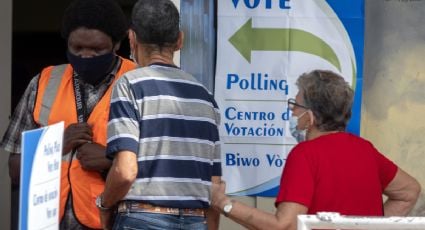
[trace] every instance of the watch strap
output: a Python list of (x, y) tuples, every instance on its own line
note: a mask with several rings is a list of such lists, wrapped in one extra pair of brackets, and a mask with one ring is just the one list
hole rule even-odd
[(235, 201), (231, 199), (230, 199), (228, 203), (223, 207), (223, 212), (224, 216), (228, 217), (228, 216), (233, 208), (233, 206)]
[(103, 193), (99, 195), (96, 199), (96, 205), (99, 210), (104, 211), (108, 211), (112, 209), (110, 208), (105, 207), (101, 204), (103, 203)]

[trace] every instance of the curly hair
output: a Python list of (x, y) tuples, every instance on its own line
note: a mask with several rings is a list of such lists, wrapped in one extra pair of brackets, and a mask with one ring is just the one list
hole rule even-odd
[(156, 45), (160, 47), (169, 46), (177, 42), (180, 30), (180, 20), (179, 13), (174, 3), (169, 0), (139, 0), (135, 5), (132, 11), (132, 17), (131, 28), (135, 31), (138, 42), (145, 44), (149, 44)]
[(127, 19), (120, 5), (114, 0), (74, 0), (66, 9), (63, 16), (61, 34), (64, 39), (68, 39), (70, 33), (79, 28), (84, 27), (90, 29), (96, 29), (101, 31), (110, 36), (114, 44), (121, 41), (126, 35), (129, 27)]
[(309, 108), (313, 113), (316, 119), (316, 125), (319, 130), (324, 131), (344, 131), (351, 116), (351, 111), (354, 93), (347, 82), (339, 75), (331, 71), (323, 70), (315, 70), (311, 72), (302, 74), (298, 79), (296, 83), (302, 95), (305, 106)]

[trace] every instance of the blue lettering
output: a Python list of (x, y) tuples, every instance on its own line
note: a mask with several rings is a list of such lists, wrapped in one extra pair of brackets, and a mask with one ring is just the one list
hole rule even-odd
[(259, 5), (260, 1), (261, 0), (254, 0), (252, 4), (251, 5), (251, 1), (249, 0), (244, 0), (246, 7), (251, 8), (249, 9), (253, 9), (255, 8)]
[(283, 112), (281, 116), (282, 120), (289, 120), (290, 111), (288, 107), (287, 110), (284, 112)]
[(244, 79), (243, 78), (240, 82), (240, 88), (244, 90), (248, 88), (249, 87), (249, 83), (248, 80)]
[(270, 166), (271, 166), (273, 161), (274, 161), (275, 155), (272, 155), (272, 156), (268, 154), (266, 154), (266, 157)]
[(225, 117), (229, 120), (233, 120), (237, 117), (234, 116), (232, 116), (231, 117), (230, 112), (232, 112), (236, 111), (236, 108), (232, 107), (230, 107), (226, 109), (225, 113)]
[(229, 89), (231, 89), (231, 84), (236, 83), (239, 81), (239, 76), (236, 74), (228, 74), (227, 80), (227, 84), (226, 88)]
[(267, 123), (264, 123), (262, 127), (260, 126), (256, 127), (236, 126), (232, 123), (225, 123), (225, 131), (226, 131), (228, 135), (239, 136), (284, 136), (285, 131), (284, 128), (278, 127), (274, 127), (274, 126), (273, 122), (269, 128)]
[(229, 166), (234, 166), (236, 163), (235, 159), (235, 155), (231, 153), (226, 153), (226, 165)]
[(232, 123), (230, 127), (228, 123), (225, 123), (226, 132), (229, 134), (230, 134), (232, 129), (233, 129), (234, 124)]
[[(289, 9), (291, 8), (289, 5), (290, 0), (263, 0), (265, 9), (272, 9), (273, 5), (272, 1), (279, 1), (279, 5), (278, 5), (280, 9)], [(248, 9), (253, 9), (257, 8), (260, 4), (261, 0), (243, 0), (245, 7), (250, 8)], [(240, 0), (232, 0), (232, 2), (234, 6), (235, 10), (238, 7)]]
[(290, 9), (291, 7), (285, 3), (289, 3), (290, 0), (280, 0), (280, 4), (279, 5), (280, 9)]
[(228, 107), (225, 111), (225, 115), (226, 119), (231, 120), (268, 120), (270, 121), (275, 119), (275, 113), (271, 112), (267, 112), (249, 111), (238, 111), (237, 108), (233, 107)]
[(239, 0), (232, 0), (233, 4), (235, 8), (236, 9), (239, 2)]
[(251, 164), (252, 158), (240, 158), (242, 163), (242, 166), (250, 166)]
[(279, 157), (281, 156), (277, 154), (269, 155), (271, 154), (266, 154), (267, 161), (269, 165), (269, 166), (282, 167), (283, 165), (283, 160)]
[(271, 9), (272, 7), (272, 0), (266, 0), (266, 4), (265, 8), (267, 9)]
[(289, 91), (287, 81), (284, 79), (269, 79), (269, 75), (266, 73), (251, 73), (249, 77), (244, 78), (240, 78), (238, 74), (229, 73), (228, 75), (227, 73), (226, 89), (230, 90), (235, 86), (242, 90), (265, 91), (280, 91), (287, 95)]
[(247, 167), (252, 166), (256, 167), (259, 166), (260, 162), (260, 160), (256, 157), (242, 157), (241, 158), (240, 153), (233, 154), (235, 153), (226, 153), (226, 165), (229, 166), (240, 166)]

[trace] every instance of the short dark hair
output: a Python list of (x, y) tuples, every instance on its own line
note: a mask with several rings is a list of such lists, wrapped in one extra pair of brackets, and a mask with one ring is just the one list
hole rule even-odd
[(129, 25), (126, 17), (120, 5), (114, 0), (74, 0), (66, 9), (63, 17), (61, 34), (64, 39), (68, 39), (70, 33), (79, 28), (83, 27), (89, 29), (96, 29), (103, 32), (109, 36), (114, 44), (121, 41), (126, 36)]
[(152, 44), (157, 45), (160, 47), (168, 46), (176, 43), (178, 39), (180, 30), (180, 20), (179, 13), (174, 3), (169, 0), (139, 0), (135, 5), (132, 11), (132, 17), (131, 28), (136, 32), (137, 41), (143, 44)]
[(351, 116), (351, 111), (354, 93), (353, 91), (343, 77), (331, 71), (323, 70), (315, 70), (311, 72), (302, 74), (298, 79), (296, 84), (301, 91), (305, 106), (309, 108), (313, 113), (316, 119), (316, 125), (319, 130), (324, 131), (344, 131)]

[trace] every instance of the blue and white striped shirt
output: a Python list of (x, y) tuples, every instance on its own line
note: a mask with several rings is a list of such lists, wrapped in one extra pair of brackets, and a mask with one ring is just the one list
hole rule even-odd
[(108, 127), (107, 156), (112, 159), (116, 153), (125, 150), (136, 153), (138, 158), (138, 174), (135, 182), (126, 196), (125, 200), (138, 200), (158, 206), (181, 208), (208, 208), (210, 201), (211, 176), (221, 176), (221, 157), (218, 128), (220, 117), (218, 107), (211, 93), (192, 76), (177, 68), (163, 65), (152, 65), (128, 72), (116, 83), (112, 95)]

